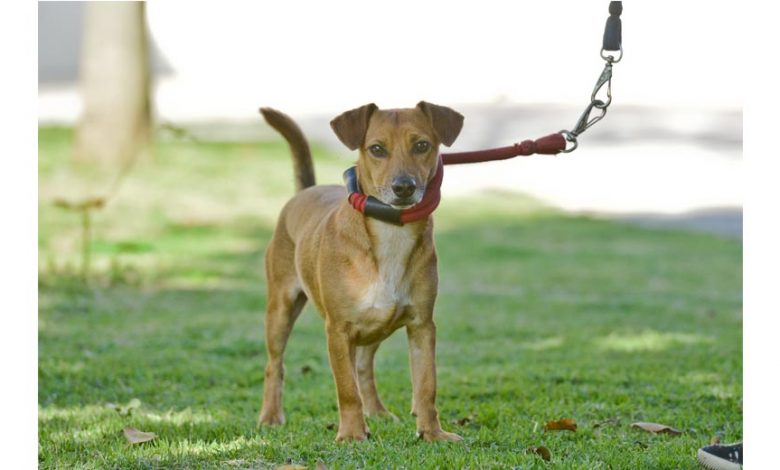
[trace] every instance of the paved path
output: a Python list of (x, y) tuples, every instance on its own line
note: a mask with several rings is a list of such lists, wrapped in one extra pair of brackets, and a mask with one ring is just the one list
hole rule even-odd
[(711, 233), (730, 238), (742, 239), (743, 233), (743, 216), (741, 208), (714, 208), (693, 211), (677, 215), (649, 214), (636, 214), (619, 217), (623, 220), (650, 228), (672, 228)]

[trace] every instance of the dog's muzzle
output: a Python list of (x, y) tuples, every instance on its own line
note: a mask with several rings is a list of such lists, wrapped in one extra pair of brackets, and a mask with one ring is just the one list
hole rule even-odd
[(424, 187), (419, 187), (412, 178), (413, 186), (409, 186), (408, 182), (401, 181), (402, 184), (396, 185), (401, 193), (405, 194), (411, 189), (408, 197), (408, 201), (398, 198), (398, 194), (393, 186), (398, 178), (394, 178), (390, 188), (380, 194), (381, 199), (392, 201), (390, 204), (383, 202), (376, 198), (362, 193), (357, 176), (356, 167), (349, 168), (343, 175), (348, 193), (348, 200), (355, 209), (366, 215), (392, 224), (401, 225), (427, 218), (437, 207), (441, 198), (440, 190), (443, 177), (443, 161), (439, 158), (437, 170), (432, 180)]

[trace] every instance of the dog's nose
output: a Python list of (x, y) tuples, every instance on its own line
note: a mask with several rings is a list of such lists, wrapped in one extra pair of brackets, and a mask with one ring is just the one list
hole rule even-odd
[(393, 191), (398, 197), (403, 198), (408, 198), (414, 193), (416, 189), (416, 185), (415, 181), (412, 177), (408, 176), (397, 176), (392, 180), (391, 187)]

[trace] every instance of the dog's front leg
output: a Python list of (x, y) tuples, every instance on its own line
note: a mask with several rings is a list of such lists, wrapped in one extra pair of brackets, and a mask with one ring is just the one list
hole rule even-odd
[(443, 431), (440, 424), (435, 403), (436, 391), (435, 342), (435, 324), (431, 318), (420, 323), (410, 323), (407, 327), (407, 333), (409, 342), (413, 392), (413, 412), (416, 416), (418, 435), (426, 441), (435, 441), (439, 440), (452, 441), (459, 441), (463, 439), (456, 434)]
[(378, 342), (371, 345), (358, 347), (356, 355), (356, 364), (359, 388), (360, 394), (362, 399), (364, 415), (369, 417), (374, 416), (382, 416), (398, 421), (398, 418), (387, 410), (379, 397), (376, 387), (374, 372), (374, 357), (380, 343)]
[(328, 325), (326, 329), (329, 358), (337, 389), (340, 422), (336, 441), (355, 440), (364, 440), (369, 436), (363, 413), (363, 407), (357, 383), (355, 364), (356, 356), (356, 346), (350, 341), (346, 329), (339, 325)]

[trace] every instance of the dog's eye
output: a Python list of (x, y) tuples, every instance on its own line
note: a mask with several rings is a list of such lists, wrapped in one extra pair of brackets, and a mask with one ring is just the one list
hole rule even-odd
[(418, 154), (422, 154), (427, 152), (430, 148), (430, 143), (426, 141), (419, 141), (414, 144), (414, 152)]
[(387, 152), (381, 145), (376, 144), (372, 145), (371, 145), (368, 149), (372, 156), (379, 158), (382, 158), (387, 156)]

